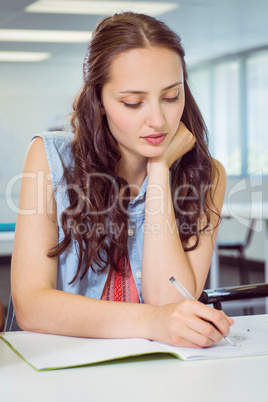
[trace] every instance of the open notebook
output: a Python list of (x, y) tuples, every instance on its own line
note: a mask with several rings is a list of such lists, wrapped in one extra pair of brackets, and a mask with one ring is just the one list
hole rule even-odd
[(235, 324), (231, 327), (231, 331), (229, 336), (236, 344), (236, 346), (232, 346), (223, 339), (220, 343), (206, 349), (173, 347), (169, 345), (143, 339), (132, 338), (130, 339), (95, 339), (68, 337), (55, 335), (41, 334), (29, 332), (18, 332), (2, 333), (0, 336), (15, 352), (36, 370), (48, 370), (80, 366), (128, 357), (135, 356), (158, 353), (167, 353), (183, 360), (188, 360), (224, 358), (268, 354), (268, 315), (235, 317)]

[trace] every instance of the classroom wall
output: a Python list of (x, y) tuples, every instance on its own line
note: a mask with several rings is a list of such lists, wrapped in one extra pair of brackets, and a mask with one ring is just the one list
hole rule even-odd
[[(76, 60), (70, 65), (49, 65), (34, 63), (6, 64), (0, 62), (0, 135), (1, 139), (0, 156), (0, 222), (10, 222), (15, 221), (16, 217), (15, 209), (18, 201), (19, 185), (19, 175), (22, 169), (25, 153), (32, 137), (37, 133), (45, 131), (60, 122), (63, 116), (68, 115), (72, 109), (72, 102), (82, 82), (82, 60)], [(250, 247), (247, 252), (248, 258), (259, 261), (264, 261), (264, 232), (260, 222)], [(268, 187), (267, 179), (263, 179), (262, 186), (256, 187), (247, 180), (246, 189), (235, 193), (232, 197), (232, 201), (250, 201), (253, 192), (257, 190), (262, 192), (263, 199), (268, 201)], [(219, 231), (219, 238), (235, 239), (245, 235), (246, 227), (232, 220), (222, 224)], [(12, 244), (8, 243), (0, 243), (0, 255), (11, 254)], [(229, 178), (227, 186), (226, 198), (234, 186), (244, 178), (233, 179)], [(6, 197), (6, 191), (8, 187), (13, 188), (9, 198)]]
[[(82, 82), (82, 59), (66, 65), (38, 63), (0, 63), (0, 162), (0, 222), (14, 222), (16, 218), (16, 207), (18, 202), (19, 188), (19, 175), (22, 170), (24, 158), (31, 139), (35, 134), (45, 131), (61, 122), (63, 116), (67, 116), (72, 111), (72, 102)], [(4, 243), (0, 242), (0, 255), (9, 254), (12, 248), (10, 242)], [(8, 189), (12, 188), (11, 195)]]
[[(14, 219), (14, 214), (6, 204), (5, 195), (8, 184), (12, 178), (15, 182), (15, 176), (21, 172), (26, 151), (32, 137), (37, 133), (43, 132), (56, 125), (61, 124), (62, 118), (70, 113), (72, 109), (72, 102), (82, 82), (81, 60), (71, 65), (43, 65), (36, 63), (32, 64), (28, 63), (10, 64), (0, 63), (0, 134), (1, 138), (0, 159), (0, 221), (5, 222)], [(12, 196), (16, 199), (18, 192), (18, 186), (14, 185)]]

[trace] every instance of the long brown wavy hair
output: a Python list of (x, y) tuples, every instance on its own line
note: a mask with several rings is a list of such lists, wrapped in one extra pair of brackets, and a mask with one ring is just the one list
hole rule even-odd
[[(127, 182), (117, 174), (118, 163), (121, 157), (117, 143), (108, 126), (106, 116), (102, 113), (101, 94), (103, 85), (109, 81), (110, 66), (116, 56), (131, 49), (154, 46), (167, 48), (177, 53), (181, 59), (184, 79), (185, 106), (181, 120), (196, 138), (196, 146), (182, 157), (179, 163), (175, 162), (171, 168), (171, 188), (178, 230), (181, 240), (185, 244), (190, 237), (195, 237), (195, 245), (184, 249), (188, 251), (198, 246), (200, 233), (209, 226), (211, 213), (218, 213), (210, 208), (213, 203), (212, 185), (217, 171), (208, 150), (207, 130), (202, 116), (189, 88), (184, 53), (180, 38), (162, 22), (146, 15), (127, 12), (106, 18), (97, 25), (87, 51), (83, 66), (83, 84), (73, 104), (74, 111), (71, 122), (75, 136), (71, 146), (73, 165), (65, 169), (64, 178), (70, 186), (67, 186), (70, 203), (69, 207), (62, 213), (61, 222), (65, 237), (57, 246), (50, 250), (49, 257), (56, 257), (66, 250), (73, 240), (78, 244), (78, 263), (77, 270), (72, 282), (84, 276), (93, 264), (102, 270), (110, 266), (117, 271), (120, 259), (127, 257), (128, 207), (130, 192)], [(201, 215), (206, 217), (204, 226), (198, 229), (198, 222)]]

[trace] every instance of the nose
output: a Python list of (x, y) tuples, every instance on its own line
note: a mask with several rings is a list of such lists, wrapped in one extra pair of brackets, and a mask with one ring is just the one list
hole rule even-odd
[(148, 114), (146, 119), (146, 123), (148, 126), (149, 127), (154, 129), (158, 131), (160, 131), (163, 127), (165, 123), (165, 119), (163, 111), (160, 104), (155, 104), (148, 107)]

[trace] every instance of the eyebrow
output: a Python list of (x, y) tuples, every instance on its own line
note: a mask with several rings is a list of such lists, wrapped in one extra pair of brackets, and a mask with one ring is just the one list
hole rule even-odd
[[(120, 91), (120, 93), (133, 94), (146, 94), (148, 93), (144, 91), (132, 90), (128, 90), (124, 91)], [(178, 82), (174, 83), (162, 89), (161, 92), (163, 92), (167, 90), (171, 89), (177, 86), (182, 85), (182, 82)]]

